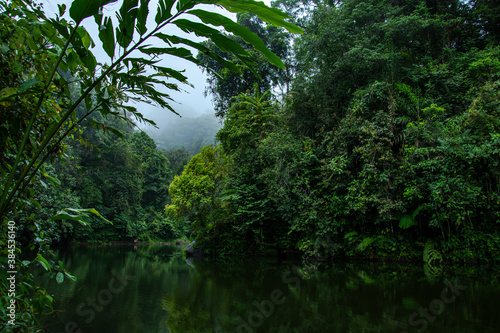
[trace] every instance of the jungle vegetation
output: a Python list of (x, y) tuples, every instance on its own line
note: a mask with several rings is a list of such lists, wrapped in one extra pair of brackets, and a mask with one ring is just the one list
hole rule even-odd
[[(301, 33), (301, 29), (287, 21), (288, 15), (261, 2), (237, 0), (159, 0), (155, 9), (148, 0), (122, 0), (116, 12), (105, 7), (116, 0), (75, 0), (67, 7), (61, 3), (53, 16), (46, 14), (42, 4), (32, 0), (0, 0), (0, 195), (1, 246), (0, 263), (1, 317), (12, 321), (0, 322), (2, 332), (32, 332), (41, 330), (40, 316), (52, 309), (53, 298), (34, 280), (32, 273), (34, 266), (44, 268), (57, 283), (75, 279), (51, 253), (49, 245), (77, 240), (96, 241), (171, 240), (189, 233), (189, 223), (169, 218), (162, 212), (169, 201), (168, 185), (190, 157), (185, 148), (161, 150), (146, 133), (134, 129), (139, 122), (154, 124), (134, 106), (134, 102), (153, 103), (169, 112), (174, 112), (170, 91), (180, 91), (183, 85), (192, 85), (183, 72), (169, 67), (168, 59), (174, 57), (203, 66), (195, 56), (198, 50), (235, 73), (241, 73), (243, 68), (224, 59), (201, 43), (185, 37), (191, 34), (213, 41), (217, 47), (234, 56), (257, 75), (256, 64), (247, 50), (235, 41), (236, 36), (242, 38), (260, 52), (273, 65), (284, 68), (283, 62), (269, 50), (255, 33), (228, 18), (229, 13), (252, 12), (264, 21), (293, 33)], [(97, 59), (92, 50), (98, 45), (106, 54), (108, 59)], [(97, 36), (91, 36), (86, 28), (87, 24), (97, 24)], [(15, 318), (7, 317), (13, 312), (6, 307), (14, 305)], [(15, 278), (15, 290), (10, 289), (12, 273)], [(170, 27), (179, 29), (184, 33), (176, 35)]]
[[(272, 8), (250, 0), (161, 0), (153, 13), (147, 0), (125, 0), (113, 18), (99, 9), (113, 0), (74, 0), (69, 10), (60, 4), (58, 16), (47, 17), (42, 6), (31, 0), (0, 1), (0, 164), (1, 272), (2, 304), (8, 301), (6, 277), (8, 255), (14, 256), (19, 288), (16, 297), (18, 331), (34, 331), (40, 315), (50, 310), (52, 297), (34, 283), (28, 268), (40, 264), (58, 282), (75, 278), (50, 256), (50, 244), (85, 241), (166, 241), (188, 236), (211, 256), (287, 255), (318, 256), (333, 253), (338, 259), (498, 262), (500, 238), (500, 10), (495, 1), (425, 0), (275, 0)], [(208, 75), (207, 93), (212, 95), (216, 114), (223, 123), (214, 144), (194, 149), (161, 149), (149, 135), (134, 128), (137, 122), (150, 122), (129, 101), (145, 101), (159, 105), (169, 112), (174, 112), (168, 92), (189, 83), (188, 78), (161, 60), (173, 56), (201, 65)], [(200, 43), (162, 31), (169, 24), (208, 40)], [(201, 3), (214, 4), (236, 15), (237, 24), (227, 17), (198, 7)], [(7, 251), (9, 221), (16, 222), (16, 251)], [(98, 36), (90, 36), (81, 21), (94, 21), (100, 27)], [(98, 43), (110, 59), (96, 59), (91, 50)], [(2, 318), (8, 312), (2, 305)]]
[[(209, 147), (196, 156), (170, 186), (172, 202), (166, 209), (169, 216), (188, 218), (199, 245), (214, 256), (273, 254), (326, 255), (329, 244), (335, 244), (336, 259), (350, 257), (365, 260), (413, 260), (475, 262), (498, 262), (500, 238), (500, 114), (499, 7), (490, 1), (390, 0), (303, 1), (284, 0), (273, 3), (294, 17), (294, 23), (304, 29), (304, 35), (293, 35), (262, 23), (256, 15), (238, 14), (238, 22), (259, 34), (266, 45), (284, 60), (285, 69), (270, 67), (253, 52), (262, 80), (251, 78), (249, 70), (243, 75), (234, 75), (203, 54), (197, 57), (210, 68), (208, 91), (212, 92), (217, 113), (225, 124), (216, 136), (220, 143), (217, 148)], [(219, 51), (219, 55), (239, 66), (241, 60)], [(207, 47), (214, 49), (215, 45), (207, 41)], [(242, 47), (249, 46), (239, 38)]]

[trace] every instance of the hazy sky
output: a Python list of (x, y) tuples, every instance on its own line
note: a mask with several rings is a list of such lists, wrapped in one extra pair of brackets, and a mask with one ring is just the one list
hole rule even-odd
[[(195, 117), (204, 113), (213, 113), (213, 108), (211, 96), (204, 97), (204, 92), (206, 85), (206, 76), (198, 66), (187, 61), (174, 57), (169, 57), (162, 65), (170, 67), (179, 70), (185, 70), (184, 74), (188, 77), (189, 82), (193, 84), (194, 88), (184, 85), (180, 87), (186, 91), (180, 92), (170, 91), (168, 92), (177, 103), (172, 102), (171, 106), (183, 117)], [(145, 104), (135, 105), (147, 118), (154, 120), (160, 127), (172, 117), (179, 117), (169, 111), (159, 108), (153, 105)], [(68, 12), (72, 0), (42, 0), (46, 13), (51, 16), (58, 12), (57, 4), (66, 4), (68, 8), (64, 17), (69, 18)], [(87, 30), (98, 46), (100, 41), (97, 35), (97, 26), (93, 18), (86, 18), (82, 24)], [(110, 59), (102, 49), (97, 46), (92, 51), (99, 62), (108, 62), (109, 64)], [(120, 8), (122, 0), (106, 6), (103, 14), (110, 16)], [(149, 15), (148, 20), (154, 24), (154, 16), (156, 12), (157, 4), (158, 0), (151, 0), (150, 5)], [(167, 33), (183, 35), (185, 37), (189, 36), (173, 26), (173, 30), (167, 30)], [(200, 42), (202, 39), (194, 36), (190, 39), (196, 39)], [(214, 10), (216, 6), (210, 6), (207, 10)], [(148, 132), (154, 131), (154, 128), (146, 128)], [(269, 5), (270, 0), (263, 1)], [(192, 53), (196, 54), (196, 50)]]

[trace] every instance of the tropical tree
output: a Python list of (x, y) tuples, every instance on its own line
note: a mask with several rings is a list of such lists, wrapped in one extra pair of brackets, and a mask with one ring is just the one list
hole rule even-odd
[[(201, 9), (201, 5), (213, 5), (234, 13), (253, 11), (263, 20), (271, 24), (284, 27), (293, 32), (301, 32), (296, 26), (285, 21), (287, 15), (256, 1), (199, 0), (160, 0), (154, 18), (149, 14), (149, 0), (124, 0), (115, 17), (105, 16), (101, 8), (115, 1), (111, 0), (74, 0), (69, 9), (69, 19), (63, 18), (67, 6), (59, 5), (59, 14), (54, 18), (46, 17), (42, 7), (29, 0), (0, 1), (2, 80), (0, 84), (1, 121), (0, 214), (2, 235), (6, 235), (9, 221), (20, 221), (15, 217), (22, 213), (27, 205), (39, 205), (34, 198), (34, 189), (51, 181), (58, 182), (45, 171), (45, 161), (64, 155), (64, 139), (77, 134), (85, 122), (119, 134), (115, 129), (107, 127), (103, 122), (89, 121), (91, 115), (99, 113), (104, 117), (119, 117), (130, 123), (134, 120), (149, 122), (135, 107), (126, 104), (130, 101), (142, 101), (154, 103), (173, 112), (169, 90), (180, 90), (179, 85), (189, 84), (188, 78), (179, 71), (164, 65), (161, 61), (164, 57), (176, 57), (198, 64), (192, 50), (203, 52), (230, 69), (239, 72), (240, 68), (226, 61), (202, 44), (167, 32), (167, 26), (174, 26), (189, 34), (211, 39), (217, 46), (235, 55), (246, 66), (253, 67), (254, 63), (248, 52), (226, 35), (223, 31), (244, 38), (261, 52), (273, 65), (284, 66), (280, 59), (269, 51), (256, 35), (221, 14)], [(31, 291), (28, 286), (17, 296), (19, 327), (34, 326), (33, 313), (42, 313), (32, 309)], [(98, 63), (91, 50), (97, 41), (109, 57), (109, 62)], [(66, 210), (57, 215), (55, 219), (73, 219), (83, 222), (81, 215), (86, 211)], [(100, 33), (92, 38), (82, 25), (83, 20), (94, 18)], [(38, 256), (38, 261), (48, 270), (53, 269), (42, 256)], [(35, 236), (41, 232), (34, 221), (29, 221), (33, 226)], [(42, 295), (38, 304), (42, 307), (47, 298)], [(17, 260), (15, 266), (20, 269), (26, 265)], [(6, 288), (5, 279), (2, 275), (2, 290)], [(6, 257), (6, 247), (2, 247), (2, 257)], [(65, 277), (58, 272), (58, 281)], [(98, 214), (93, 208), (86, 212)], [(163, 87), (167, 92), (161, 91), (158, 86)]]
[(167, 214), (176, 217), (186, 216), (193, 222), (191, 227), (200, 241), (208, 234), (212, 237), (218, 237), (219, 225), (227, 223), (232, 215), (223, 195), (227, 187), (227, 180), (230, 170), (230, 165), (227, 158), (222, 152), (220, 147), (207, 146), (202, 148), (201, 152), (193, 157), (187, 165), (181, 175), (175, 177), (169, 188), (169, 192), (171, 196), (171, 204), (165, 207)]

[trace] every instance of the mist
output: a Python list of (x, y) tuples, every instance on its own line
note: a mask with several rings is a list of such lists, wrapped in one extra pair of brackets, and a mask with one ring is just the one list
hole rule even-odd
[(159, 149), (165, 149), (169, 150), (179, 148), (185, 148), (191, 155), (195, 155), (201, 151), (201, 147), (213, 144), (215, 144), (215, 135), (222, 126), (220, 120), (212, 113), (206, 113), (201, 115), (180, 118), (174, 115), (166, 115), (161, 118), (161, 126), (157, 129), (153, 130), (151, 125), (145, 130), (147, 134), (157, 142)]

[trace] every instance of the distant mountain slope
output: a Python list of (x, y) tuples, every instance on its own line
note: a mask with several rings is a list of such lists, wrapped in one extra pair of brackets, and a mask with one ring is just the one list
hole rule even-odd
[(207, 113), (196, 117), (171, 118), (168, 122), (162, 124), (159, 130), (146, 131), (158, 144), (158, 148), (171, 149), (184, 147), (193, 155), (201, 152), (201, 147), (215, 143), (215, 135), (222, 126), (217, 118), (212, 114)]

